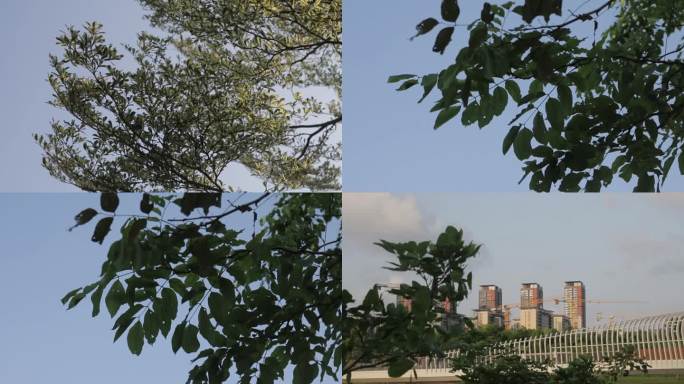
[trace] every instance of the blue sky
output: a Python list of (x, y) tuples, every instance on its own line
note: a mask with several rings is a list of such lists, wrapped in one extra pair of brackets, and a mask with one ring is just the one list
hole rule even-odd
[[(631, 304), (588, 304), (587, 324), (596, 324), (596, 314), (613, 315), (618, 319), (673, 312), (684, 311), (684, 299), (681, 294), (681, 277), (684, 272), (684, 229), (680, 223), (684, 212), (684, 193), (648, 194), (554, 194), (538, 195), (525, 193), (344, 193), (343, 214), (345, 224), (343, 286), (359, 298), (375, 282), (409, 282), (411, 277), (382, 269), (392, 257), (372, 243), (382, 239), (390, 241), (433, 240), (449, 225), (462, 228), (466, 239), (483, 245), (480, 253), (469, 265), (475, 290), (480, 284), (497, 284), (502, 288), (504, 305), (519, 302), (520, 283), (537, 282), (543, 286), (546, 299), (562, 295), (563, 281), (580, 280), (586, 283), (588, 300), (621, 301), (643, 301)], [(470, 315), (477, 306), (477, 292), (473, 292), (459, 308), (459, 312)], [(561, 310), (561, 306), (545, 305), (549, 309)]]
[[(3, 314), (0, 318), (0, 383), (119, 383), (126, 382), (175, 383), (184, 382), (191, 365), (191, 356), (180, 351), (176, 356), (171, 350), (170, 341), (160, 338), (154, 346), (145, 345), (141, 356), (130, 354), (124, 337), (113, 344), (112, 320), (105, 309), (98, 317), (92, 319), (90, 299), (86, 299), (69, 312), (60, 304), (60, 298), (70, 290), (96, 281), (110, 241), (102, 245), (89, 241), (95, 222), (68, 232), (75, 214), (86, 208), (99, 206), (99, 195), (81, 193), (23, 194), (0, 194), (0, 210), (3, 218), (0, 222), (0, 242), (2, 246), (0, 269), (4, 272), (0, 282), (0, 291), (4, 292)], [(118, 212), (138, 213), (139, 195), (123, 196)], [(251, 213), (240, 216), (231, 215), (229, 224), (251, 227)], [(117, 230), (121, 223), (116, 221), (112, 230)], [(111, 241), (115, 236), (113, 231), (107, 238)], [(289, 372), (284, 382), (291, 382)], [(267, 208), (274, 199), (262, 206)]]
[[(344, 2), (344, 49), (343, 62), (344, 84), (343, 97), (346, 129), (344, 135), (344, 191), (370, 191), (433, 192), (446, 191), (489, 192), (528, 191), (527, 183), (516, 184), (522, 175), (521, 164), (511, 151), (505, 158), (501, 151), (502, 140), (508, 131), (506, 124), (515, 115), (511, 102), (505, 114), (480, 131), (476, 126), (462, 127), (458, 118), (436, 131), (432, 128), (436, 115), (429, 112), (431, 107), (430, 98), (418, 105), (420, 91), (395, 92), (396, 84), (387, 84), (387, 76), (405, 73), (421, 74), (438, 72), (449, 65), (467, 40), (467, 32), (464, 27), (457, 28), (451, 44), (443, 56), (431, 52), (435, 33), (409, 41), (409, 37), (415, 33), (414, 26), (423, 19), (439, 15), (440, 0), (377, 0), (371, 1), (349, 0)], [(461, 9), (460, 23), (467, 23), (478, 18), (484, 0), (460, 1)], [(684, 179), (674, 166), (665, 186), (666, 191), (684, 191)], [(610, 191), (631, 191), (633, 187), (618, 179), (611, 186)], [(598, 1), (589, 1), (583, 9), (588, 10), (595, 8)], [(581, 3), (565, 1), (567, 7)], [(591, 25), (579, 28), (590, 32)], [(564, 8), (564, 19), (569, 14)]]

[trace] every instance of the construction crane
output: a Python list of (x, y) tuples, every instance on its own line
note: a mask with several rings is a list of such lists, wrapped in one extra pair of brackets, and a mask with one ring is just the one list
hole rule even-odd
[[(640, 304), (647, 303), (644, 301), (625, 301), (627, 300), (622, 301), (604, 300), (585, 300), (585, 304)], [(549, 298), (536, 301), (539, 303), (552, 303), (556, 305), (560, 305), (560, 303), (564, 303), (568, 301), (561, 298)], [(521, 303), (515, 303), (513, 304), (507, 304), (503, 305), (503, 309), (509, 309), (521, 307)]]
[[(585, 304), (634, 304), (647, 303), (644, 301), (622, 300), (585, 300)], [(507, 304), (503, 305), (504, 318), (510, 318), (511, 309), (518, 308), (522, 305), (519, 303), (515, 303), (513, 304)], [(539, 303), (552, 303), (556, 305), (567, 302), (568, 301), (562, 298), (553, 297), (536, 301)], [(616, 316), (610, 316), (611, 322)]]
[(615, 323), (616, 319), (620, 321), (624, 320), (624, 317), (621, 316), (611, 315), (606, 316), (604, 313), (600, 312), (599, 311), (596, 315), (596, 323), (600, 322), (607, 319), (609, 324)]
[[(647, 303), (644, 301), (619, 301), (597, 300), (586, 300), (585, 303), (590, 304), (640, 304)], [(555, 298), (550, 299), (554, 302), (554, 304), (558, 305), (562, 302), (566, 302), (568, 300), (563, 299)]]

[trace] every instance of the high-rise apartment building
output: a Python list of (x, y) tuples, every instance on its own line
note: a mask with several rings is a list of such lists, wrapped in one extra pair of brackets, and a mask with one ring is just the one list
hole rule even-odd
[(500, 311), (502, 310), (502, 289), (495, 285), (481, 285), (479, 291), (479, 310)]
[(586, 327), (586, 292), (585, 285), (580, 281), (566, 281), (564, 288), (564, 296), (565, 314), (570, 321), (572, 328), (577, 329)]
[(504, 329), (512, 329), (513, 327), (513, 319), (511, 318), (511, 314), (510, 310), (506, 310), (505, 312), (504, 310), (502, 316)]
[(503, 317), (503, 313), (501, 311), (479, 310), (475, 310), (476, 319), (476, 325), (480, 327), (487, 326), (504, 327)]
[(503, 320), (502, 289), (495, 285), (481, 285), (479, 291), (479, 302), (478, 309), (475, 310), (476, 316), (476, 324), (479, 326), (493, 325), (499, 327), (503, 327)]
[(544, 309), (539, 307), (529, 307), (527, 308), (521, 308), (520, 313), (520, 327), (528, 329), (547, 329), (553, 327), (552, 320), (553, 312)]
[(571, 329), (571, 325), (569, 320), (567, 316), (560, 314), (553, 314), (552, 317), (552, 328), (558, 331), (561, 332)]
[(543, 308), (543, 289), (539, 284), (535, 283), (523, 283), (520, 290), (520, 299), (521, 297), (520, 306), (521, 309), (538, 308)]

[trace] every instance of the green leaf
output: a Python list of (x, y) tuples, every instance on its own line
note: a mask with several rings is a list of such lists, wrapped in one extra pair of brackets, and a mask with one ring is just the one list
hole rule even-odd
[(532, 149), (531, 145), (531, 141), (533, 137), (533, 133), (527, 128), (524, 128), (519, 131), (513, 143), (514, 152), (519, 160), (524, 160), (530, 157)]
[(73, 296), (69, 302), (67, 309), (71, 309), (77, 305), (86, 295), (86, 293), (84, 292), (80, 292)]
[(515, 81), (511, 80), (506, 80), (505, 83), (505, 87), (511, 97), (516, 103), (520, 104), (521, 98), (522, 98), (521, 93), (519, 86)]
[(428, 289), (424, 286), (420, 286), (414, 294), (412, 298), (412, 312), (420, 314), (421, 312), (425, 312), (431, 307), (432, 303), (430, 293)]
[(423, 101), (429, 94), (433, 89), (437, 83), (439, 76), (436, 74), (429, 74), (422, 77), (421, 85), (423, 86), (424, 90), (423, 96), (421, 98), (418, 102), (419, 103)]
[(217, 346), (221, 343), (220, 337), (211, 322), (205, 308), (201, 308), (201, 309), (198, 315), (198, 326), (200, 334), (213, 346)]
[[(620, 168), (625, 164), (626, 160), (626, 156), (624, 155), (620, 155), (615, 158), (615, 159), (612, 164), (611, 169), (613, 173), (617, 173)], [(680, 158), (680, 165), (681, 163), (681, 156)]]
[(178, 324), (175, 328), (172, 338), (172, 349), (175, 354), (179, 349), (180, 349), (183, 342), (183, 335), (186, 322), (183, 322)]
[(529, 91), (529, 94), (535, 94), (544, 93), (544, 86), (542, 82), (536, 79), (530, 83), (528, 91)]
[(651, 175), (645, 174), (638, 177), (637, 185), (633, 191), (636, 192), (655, 192), (655, 178)]
[(416, 79), (410, 79), (401, 84), (401, 86), (397, 88), (397, 91), (403, 91), (408, 89), (418, 84), (418, 80)]
[(505, 137), (503, 143), (503, 153), (504, 155), (508, 152), (514, 141), (521, 127), (516, 125), (511, 128)]
[(222, 295), (216, 292), (212, 292), (209, 296), (208, 303), (211, 314), (220, 324), (224, 325), (228, 324), (229, 320), (229, 313), (234, 304), (230, 302)]
[(125, 300), (125, 292), (123, 286), (119, 280), (116, 280), (112, 285), (108, 293), (105, 298), (105, 303), (109, 313), (111, 317), (114, 317), (118, 310)]
[(441, 29), (437, 36), (433, 47), (433, 51), (438, 53), (443, 54), (446, 48), (451, 41), (451, 38), (454, 31), (454, 27), (448, 27)]
[(159, 324), (158, 319), (155, 312), (148, 308), (145, 314), (144, 318), (144, 322), (143, 326), (145, 338), (150, 345), (154, 343), (159, 332)]
[(103, 192), (100, 196), (100, 201), (101, 207), (104, 211), (111, 212), (115, 212), (119, 204), (119, 199), (116, 193), (110, 192)]
[(96, 290), (95, 290), (91, 296), (92, 308), (92, 317), (96, 317), (99, 313), (100, 312), (101, 298), (104, 290), (104, 286), (103, 285), (99, 285)]
[(77, 226), (85, 224), (89, 222), (92, 218), (96, 216), (98, 212), (94, 209), (90, 208), (87, 208), (76, 215), (74, 219), (75, 219), (76, 223), (70, 230)]
[(138, 219), (133, 220), (129, 226), (128, 236), (127, 236), (129, 241), (135, 240), (141, 231), (146, 228), (147, 224), (147, 219), (142, 218), (138, 218)]
[(501, 87), (497, 87), (493, 93), (492, 101), (493, 105), (492, 106), (494, 115), (498, 116), (502, 114), (506, 107), (508, 100), (508, 95), (506, 91)]
[(394, 75), (389, 77), (388, 79), (388, 83), (395, 83), (400, 81), (409, 79), (417, 77), (416, 75), (410, 74), (402, 74), (400, 75)]
[(296, 365), (293, 374), (293, 384), (308, 384), (312, 383), (315, 379), (318, 373), (318, 367), (315, 363), (311, 364), (307, 361), (303, 361)]
[(600, 192), (601, 186), (601, 181), (597, 179), (593, 178), (587, 182), (585, 186), (585, 191), (588, 192)]
[(135, 355), (139, 355), (141, 354), (144, 342), (144, 334), (143, 327), (142, 323), (139, 321), (129, 330), (127, 338), (127, 343), (130, 351)]
[(103, 240), (110, 231), (111, 224), (113, 223), (113, 217), (105, 217), (98, 222), (93, 233), (91, 240), (98, 243), (102, 244)]
[(632, 168), (630, 164), (627, 164), (621, 168), (619, 176), (621, 178), (626, 182), (630, 182), (631, 179), (633, 175)]
[(182, 346), (183, 350), (187, 353), (194, 353), (199, 349), (200, 345), (197, 336), (198, 332), (198, 328), (194, 325), (191, 324), (186, 327), (183, 332), (182, 341)]
[(466, 107), (461, 117), (461, 121), (463, 125), (467, 126), (472, 124), (478, 121), (479, 116), (480, 112), (480, 106), (476, 103), (473, 102)]
[(545, 106), (547, 117), (552, 127), (556, 129), (562, 129), (563, 127), (564, 115), (560, 103), (557, 99), (553, 98), (549, 98)]
[(374, 288), (369, 290), (368, 291), (363, 301), (363, 306), (371, 307), (375, 306), (375, 305), (380, 299), (377, 289)]
[(533, 123), (533, 134), (538, 143), (545, 144), (548, 142), (546, 129), (543, 116), (538, 112), (535, 116)]
[(573, 98), (572, 93), (569, 87), (565, 85), (558, 85), (557, 91), (560, 104), (564, 115), (567, 116), (571, 115), (572, 111), (573, 102)]
[(439, 21), (434, 18), (430, 17), (421, 21), (416, 27), (417, 34), (410, 38), (412, 40), (416, 37), (423, 35), (430, 32), (433, 28), (439, 24)]
[[(540, 92), (532, 92), (522, 98), (518, 103), (519, 105), (524, 104), (529, 102), (530, 103), (534, 102), (546, 94), (542, 91)], [(530, 107), (534, 109), (534, 106)]]
[(154, 207), (154, 206), (150, 201), (150, 195), (146, 193), (144, 193), (141, 200), (140, 205), (140, 209), (142, 213), (148, 214), (151, 212)]
[(441, 7), (441, 14), (442, 18), (446, 21), (453, 22), (457, 21), (460, 14), (460, 9), (457, 0), (442, 0)]
[(393, 378), (400, 377), (403, 375), (413, 367), (415, 363), (411, 360), (407, 358), (403, 358), (398, 360), (391, 362), (388, 368), (388, 375)]
[(434, 129), (437, 129), (443, 125), (454, 117), (459, 113), (461, 108), (460, 105), (455, 105), (442, 110), (438, 115), (435, 122)]
[(161, 295), (164, 311), (166, 318), (171, 320), (175, 318), (177, 314), (178, 308), (178, 300), (176, 295), (172, 289), (168, 288), (164, 288)]
[(581, 173), (570, 173), (563, 177), (562, 181), (559, 187), (559, 191), (564, 192), (579, 192), (582, 188), (578, 185), (583, 178), (585, 176)]
[(480, 46), (487, 38), (488, 30), (486, 24), (480, 23), (471, 31), (468, 44), (471, 49), (474, 49)]
[(142, 305), (138, 304), (135, 304), (119, 316), (116, 320), (113, 328), (111, 329), (116, 329), (114, 340), (115, 342), (121, 336), (132, 323), (134, 319), (135, 314), (141, 309), (142, 309)]
[(78, 292), (82, 289), (81, 288), (77, 288), (73, 290), (68, 292), (61, 300), (62, 305), (66, 305), (69, 300)]
[(681, 176), (682, 175), (684, 175), (684, 149), (680, 154), (678, 158), (678, 163)]
[[(209, 208), (213, 206), (219, 208), (221, 207), (221, 193), (187, 192), (183, 194), (182, 198), (175, 200), (174, 203), (181, 207), (181, 212), (186, 216), (190, 215), (190, 213), (196, 209), (202, 208), (206, 216), (209, 212)], [(250, 210), (251, 208), (246, 209)]]
[(488, 24), (489, 24), (493, 21), (494, 17), (492, 10), (491, 4), (487, 2), (485, 2), (481, 11), (480, 19), (484, 22)]

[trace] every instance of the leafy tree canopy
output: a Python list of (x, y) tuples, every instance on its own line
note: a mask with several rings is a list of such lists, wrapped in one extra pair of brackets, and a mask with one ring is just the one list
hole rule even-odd
[[(34, 137), (43, 150), (43, 165), (55, 178), (90, 191), (190, 190), (213, 191), (232, 190), (223, 180), (230, 164), (241, 164), (262, 181), (267, 191), (287, 188), (334, 189), (339, 187), (340, 143), (333, 135), (341, 122), (340, 96), (341, 80), (341, 1), (277, 0), (138, 0), (148, 12), (147, 18), (161, 33), (140, 32), (136, 45), (125, 45), (126, 56), (106, 40), (100, 24), (92, 22), (82, 29), (69, 28), (56, 40), (63, 49), (62, 56), (50, 55), (52, 70), (48, 78), (54, 92), (51, 104), (68, 112), (72, 119), (52, 122), (52, 132)], [(323, 94), (322, 90), (331, 90), (332, 100), (313, 96)]]
[[(99, 216), (91, 241), (102, 243), (116, 220), (121, 222), (120, 233), (110, 246), (97, 281), (67, 293), (61, 301), (70, 309), (90, 295), (93, 316), (99, 315), (103, 300), (107, 311), (114, 320), (114, 341), (125, 335), (130, 352), (139, 356), (145, 343), (152, 345), (160, 335), (170, 338), (173, 352), (197, 353), (192, 362), (198, 362), (189, 373), (188, 383), (219, 383), (234, 375), (243, 383), (271, 383), (282, 377), (287, 366), (294, 366), (293, 383), (308, 383), (327, 376), (336, 378), (342, 361), (340, 320), (342, 316), (341, 260), (341, 198), (339, 194), (278, 194), (273, 205), (268, 201), (276, 195), (262, 194), (249, 201), (242, 195), (229, 195), (229, 207), (222, 209), (222, 194), (143, 195), (140, 202), (140, 214), (118, 212), (119, 198), (115, 193), (103, 193), (101, 197), (101, 209), (88, 208), (77, 214), (75, 227), (84, 225)], [(231, 225), (229, 220), (244, 214), (251, 225)]]
[[(659, 191), (675, 162), (684, 175), (684, 70), (682, 31), (684, 24), (684, 0), (609, 0), (593, 4), (587, 0), (571, 11), (566, 9), (562, 0), (531, 0), (509, 1), (499, 5), (484, 2), (479, 19), (465, 25), (459, 23), (460, 8), (457, 0), (442, 0), (439, 18), (434, 17), (423, 20), (417, 26), (417, 37), (438, 29), (433, 51), (443, 54), (454, 38), (465, 43), (452, 64), (440, 72), (418, 76), (409, 74), (390, 76), (389, 83), (402, 82), (397, 90), (407, 90), (419, 84), (423, 89), (421, 102), (435, 90), (440, 96), (431, 110), (438, 113), (434, 127), (439, 128), (460, 114), (460, 123), (465, 126), (476, 124), (481, 128), (490, 125), (494, 117), (501, 116), (510, 101), (518, 110), (503, 141), (504, 155), (512, 148), (515, 155), (523, 164), (524, 180), (529, 176), (529, 189), (536, 191), (598, 191), (610, 184), (616, 174), (627, 182), (636, 179), (635, 191)], [(579, 24), (588, 24), (592, 31), (585, 35), (578, 34)]]
[(465, 298), (472, 287), (472, 274), (465, 271), (467, 261), (478, 253), (480, 246), (472, 242), (466, 243), (463, 239), (463, 232), (450, 226), (438, 238), (436, 242), (425, 241), (421, 242), (392, 243), (384, 240), (376, 244), (398, 258), (387, 269), (394, 271), (415, 273), (421, 279), (410, 284), (403, 284), (397, 289), (390, 290), (391, 294), (412, 299), (411, 311), (392, 303), (385, 305), (378, 285), (370, 289), (361, 303), (354, 305), (347, 293), (347, 307), (343, 335), (343, 345), (345, 352), (343, 372), (349, 382), (352, 372), (362, 369), (374, 367), (387, 367), (389, 377), (399, 377), (411, 370), (419, 358), (442, 356), (456, 336), (461, 332), (458, 327), (447, 329), (441, 326), (440, 317), (445, 315), (444, 305), (439, 305), (447, 300), (455, 306)]

